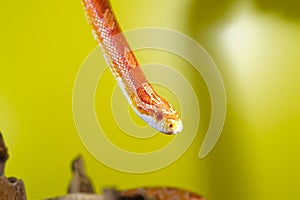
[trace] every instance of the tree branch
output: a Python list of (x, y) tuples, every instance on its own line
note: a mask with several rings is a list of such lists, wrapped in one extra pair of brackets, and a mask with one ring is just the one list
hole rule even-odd
[(4, 175), (4, 170), (7, 159), (9, 158), (8, 151), (1, 133), (0, 131), (0, 200), (26, 200), (26, 196), (25, 187), (23, 181), (12, 177), (7, 179)]

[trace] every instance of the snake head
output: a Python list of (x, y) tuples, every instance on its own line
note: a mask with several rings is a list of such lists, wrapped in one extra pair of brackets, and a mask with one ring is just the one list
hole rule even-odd
[(183, 125), (178, 113), (165, 99), (160, 96), (155, 92), (150, 84), (143, 84), (143, 87), (140, 87), (137, 91), (137, 95), (133, 99), (132, 103), (137, 105), (133, 106), (133, 108), (138, 108), (133, 110), (147, 123), (154, 128), (163, 133), (168, 134), (176, 134), (182, 131)]
[(170, 111), (162, 110), (164, 111), (163, 114), (160, 110), (157, 114), (156, 112), (155, 116), (156, 120), (153, 126), (155, 128), (161, 132), (165, 133), (166, 134), (176, 134), (182, 131), (183, 127), (183, 125), (181, 120), (179, 117), (178, 112), (173, 109), (168, 110)]

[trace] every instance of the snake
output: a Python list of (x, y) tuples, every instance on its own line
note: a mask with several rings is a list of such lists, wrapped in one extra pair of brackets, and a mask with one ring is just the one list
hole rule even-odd
[(89, 23), (91, 25), (93, 34), (95, 39), (102, 50), (104, 57), (109, 68), (117, 82), (123, 94), (131, 107), (137, 115), (153, 128), (163, 133), (170, 135), (177, 134), (183, 130), (183, 124), (178, 113), (166, 99), (162, 97), (156, 92), (151, 84), (147, 79), (141, 68), (122, 31), (116, 18), (109, 0), (82, 0), (84, 9)]
[(144, 197), (144, 199), (149, 200), (205, 200), (205, 198), (195, 193), (177, 188), (171, 187), (144, 187), (146, 188), (141, 188), (125, 190), (121, 191), (121, 195), (125, 197), (133, 197), (139, 195), (145, 196)]
[(127, 189), (118, 191), (113, 188), (105, 188), (102, 192), (102, 199), (105, 200), (204, 200), (206, 199), (202, 196), (190, 191), (177, 188), (173, 187), (141, 187), (143, 188), (139, 188)]

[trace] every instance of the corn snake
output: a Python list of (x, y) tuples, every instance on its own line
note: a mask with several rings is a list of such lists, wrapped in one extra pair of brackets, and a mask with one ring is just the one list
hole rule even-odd
[(109, 188), (108, 189), (104, 189), (102, 194), (103, 200), (205, 200), (205, 198), (199, 195), (192, 192), (176, 188), (164, 187), (147, 187), (143, 188), (138, 188), (126, 190), (117, 191), (117, 190)]
[(146, 200), (205, 200), (205, 198), (197, 194), (185, 190), (177, 189), (179, 188), (159, 187), (150, 187), (146, 188), (141, 188), (137, 189), (125, 190), (121, 191), (121, 194), (125, 196), (131, 196), (140, 195), (144, 196)]
[(182, 122), (177, 111), (173, 108), (169, 102), (157, 94), (150, 83), (146, 78), (138, 63), (138, 62), (124, 36), (113, 12), (109, 0), (83, 0), (83, 4), (85, 9), (88, 20), (92, 27), (94, 36), (102, 50), (106, 61), (111, 71), (118, 83), (124, 95), (136, 114), (152, 127), (166, 134), (175, 134), (182, 131), (183, 127)]

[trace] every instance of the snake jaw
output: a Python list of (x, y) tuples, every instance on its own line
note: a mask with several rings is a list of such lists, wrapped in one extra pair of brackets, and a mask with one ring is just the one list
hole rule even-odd
[(183, 124), (181, 120), (179, 119), (177, 120), (170, 120), (172, 121), (169, 126), (170, 130), (171, 128), (170, 133), (172, 134), (176, 134), (182, 131), (183, 129)]
[[(157, 118), (157, 114), (152, 114), (152, 116), (149, 116), (148, 121), (149, 124), (154, 128), (158, 130), (163, 133), (170, 135), (176, 134), (182, 131), (183, 129), (183, 124), (177, 112), (175, 111), (176, 112), (171, 115), (169, 114), (164, 114), (161, 112), (159, 112), (159, 119)], [(152, 119), (149, 119), (150, 118)], [(160, 119), (162, 120), (159, 120)]]
[(159, 130), (161, 132), (169, 135), (173, 135), (179, 133), (183, 130), (183, 124), (181, 120), (180, 119), (178, 120), (171, 120), (171, 123), (169, 119), (169, 123), (167, 123), (161, 124), (161, 122), (158, 126), (154, 127)]
[[(137, 115), (141, 118), (152, 127), (157, 130), (165, 134), (170, 135), (176, 134), (182, 131), (183, 129), (183, 124), (177, 112), (175, 111), (171, 114), (163, 109), (164, 110), (160, 111), (161, 108), (157, 108), (155, 105), (149, 106), (145, 111), (145, 103), (143, 103), (139, 102), (136, 107), (135, 102), (136, 101), (132, 101), (130, 104)], [(142, 104), (143, 106), (140, 105)]]
[(152, 127), (157, 130), (165, 134), (171, 135), (176, 134), (182, 131), (183, 125), (178, 113), (167, 101), (155, 93), (150, 93), (144, 92), (136, 93), (140, 96), (134, 94), (129, 100), (130, 104), (136, 113), (141, 118)]
[(182, 131), (183, 129), (183, 124), (181, 120), (180, 119), (176, 120), (165, 119), (161, 121), (158, 121), (151, 117), (150, 121), (148, 117), (148, 122), (151, 126), (157, 130), (158, 130), (163, 133), (169, 135), (173, 135), (178, 133)]

